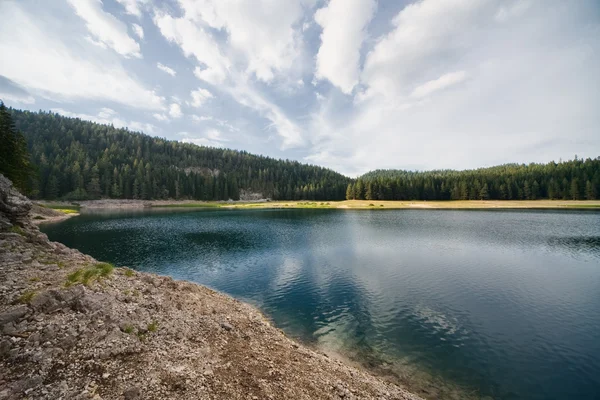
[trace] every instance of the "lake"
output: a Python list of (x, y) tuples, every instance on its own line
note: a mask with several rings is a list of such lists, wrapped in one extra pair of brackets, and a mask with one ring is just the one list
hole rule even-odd
[(575, 211), (343, 210), (153, 210), (84, 214), (61, 223), (41, 226), (51, 239), (113, 264), (201, 283), (256, 305), (290, 336), (316, 347), (341, 355), (398, 381), (425, 398), (562, 399), (598, 399), (600, 395), (600, 211)]

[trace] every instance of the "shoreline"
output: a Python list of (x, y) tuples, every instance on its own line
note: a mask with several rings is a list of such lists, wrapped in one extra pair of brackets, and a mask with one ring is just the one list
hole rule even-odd
[(55, 207), (76, 207), (85, 210), (131, 209), (164, 208), (198, 209), (205, 208), (217, 209), (221, 208), (228, 209), (345, 209), (368, 210), (388, 209), (451, 210), (469, 210), (473, 209), (484, 210), (512, 209), (551, 210), (600, 210), (600, 200), (459, 200), (437, 201), (387, 201), (365, 200), (323, 201), (230, 201), (211, 202), (187, 200), (140, 200), (118, 199), (106, 199), (102, 200), (89, 200), (78, 202), (53, 202), (41, 200), (36, 202), (42, 205)]

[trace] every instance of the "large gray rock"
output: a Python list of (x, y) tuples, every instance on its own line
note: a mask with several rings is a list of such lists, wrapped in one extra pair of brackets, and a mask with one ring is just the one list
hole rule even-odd
[(20, 193), (17, 190), (9, 179), (0, 174), (0, 229), (4, 230), (12, 225), (16, 224), (21, 225), (28, 222), (28, 215), (31, 209), (32, 205), (31, 201)]

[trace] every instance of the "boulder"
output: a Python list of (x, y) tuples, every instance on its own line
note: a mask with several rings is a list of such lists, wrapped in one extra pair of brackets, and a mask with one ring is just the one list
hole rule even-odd
[[(31, 201), (17, 190), (9, 179), (0, 174), (0, 229), (4, 230), (12, 225), (16, 224), (21, 225), (28, 222), (28, 216), (32, 206)], [(7, 220), (11, 225), (6, 225)]]

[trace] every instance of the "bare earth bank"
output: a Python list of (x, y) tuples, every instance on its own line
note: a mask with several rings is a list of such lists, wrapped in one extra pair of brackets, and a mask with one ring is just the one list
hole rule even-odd
[(253, 307), (202, 286), (123, 268), (114, 269), (62, 244), (48, 241), (31, 221), (29, 201), (9, 187), (5, 178), (0, 175), (0, 363), (0, 399), (320, 399), (420, 399), (395, 385), (307, 348), (291, 340), (273, 326)]

